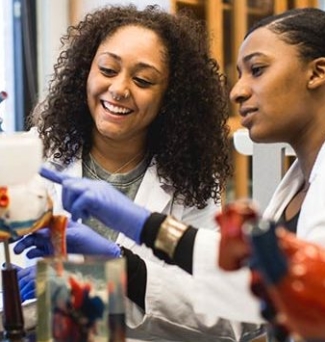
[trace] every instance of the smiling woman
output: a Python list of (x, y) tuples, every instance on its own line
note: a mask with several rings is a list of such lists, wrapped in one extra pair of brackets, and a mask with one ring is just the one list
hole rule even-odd
[[(44, 102), (37, 106), (31, 118), (31, 124), (36, 126), (44, 146), (44, 153), (50, 168), (111, 184), (129, 198), (151, 210), (168, 213), (191, 224), (215, 230), (214, 214), (220, 210), (221, 193), (231, 172), (228, 153), (228, 102), (223, 76), (216, 61), (210, 57), (209, 39), (204, 24), (195, 20), (185, 12), (173, 15), (157, 6), (149, 6), (140, 11), (135, 5), (125, 6), (105, 6), (88, 14), (77, 24), (69, 27), (66, 34), (61, 37), (62, 50), (54, 66), (54, 73)], [(179, 340), (214, 341), (209, 325), (202, 332), (193, 319), (184, 320), (194, 299), (194, 287), (191, 277), (170, 265), (163, 266), (147, 247), (135, 245), (130, 239), (90, 216), (82, 221), (107, 239), (119, 250), (121, 245), (128, 261), (128, 297), (133, 302), (128, 302), (128, 323), (130, 336), (146, 339), (175, 340), (174, 328), (180, 330)], [(219, 320), (214, 328), (216, 333), (227, 331), (227, 335), (234, 339), (237, 332), (228, 321)], [(60, 198), (61, 186), (48, 182), (49, 190), (55, 200), (55, 211), (63, 211)], [(23, 299), (33, 295), (32, 285), (27, 281), (27, 288), (22, 289)], [(191, 272), (192, 266), (190, 262), (186, 267)], [(163, 277), (166, 283), (156, 282)], [(162, 324), (166, 326), (161, 337)], [(188, 286), (184, 287), (184, 277)], [(161, 314), (165, 317), (162, 323)]]

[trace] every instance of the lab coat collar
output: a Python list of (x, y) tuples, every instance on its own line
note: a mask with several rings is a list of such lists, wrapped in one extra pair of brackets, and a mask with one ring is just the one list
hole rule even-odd
[[(304, 177), (301, 169), (298, 160), (296, 160), (287, 172), (280, 183), (271, 199), (269, 204), (264, 212), (263, 217), (273, 219), (277, 221), (292, 198), (297, 192), (301, 187), (304, 181)], [(310, 175), (309, 180), (311, 185), (315, 180), (320, 172), (324, 169), (325, 159), (325, 144), (324, 142), (318, 154)]]
[(134, 201), (138, 204), (145, 207), (149, 210), (153, 212), (164, 212), (167, 206), (173, 198), (173, 190), (171, 185), (166, 183), (161, 182), (157, 173), (157, 165), (153, 161), (148, 168), (145, 174)]
[(297, 159), (287, 172), (283, 178), (281, 182), (275, 191), (268, 205), (263, 214), (263, 217), (268, 219), (279, 220), (281, 215), (285, 209), (291, 199), (297, 192), (301, 186), (304, 181), (304, 178)]
[(310, 175), (309, 182), (312, 183), (315, 179), (321, 170), (324, 170), (325, 158), (325, 142), (324, 142), (318, 154)]

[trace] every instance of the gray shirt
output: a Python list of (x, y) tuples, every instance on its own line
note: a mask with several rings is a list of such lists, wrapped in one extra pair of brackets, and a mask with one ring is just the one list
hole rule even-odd
[[(101, 167), (94, 159), (91, 155), (83, 156), (82, 171), (83, 177), (91, 179), (103, 180), (106, 181), (119, 190), (128, 197), (132, 200), (134, 200), (148, 166), (148, 161), (146, 157), (138, 164), (136, 168), (126, 173), (110, 173)], [(118, 234), (119, 233), (109, 228), (96, 219), (92, 217), (83, 221), (84, 223), (92, 228), (101, 235), (112, 241), (116, 241)]]

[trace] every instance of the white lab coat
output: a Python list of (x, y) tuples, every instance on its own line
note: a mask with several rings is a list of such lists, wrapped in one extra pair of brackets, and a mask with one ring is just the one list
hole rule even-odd
[[(203, 287), (198, 292), (197, 300), (195, 304), (195, 309), (196, 315), (201, 314), (206, 320), (214, 316), (207, 313), (207, 307), (210, 307), (216, 316), (222, 316), (230, 319), (244, 321), (258, 322), (259, 318), (258, 303), (256, 299), (251, 295), (248, 287), (249, 279), (249, 273), (247, 269), (243, 269), (238, 272), (232, 272), (229, 274), (220, 270), (215, 269), (215, 264), (218, 257), (218, 243), (220, 236), (214, 232), (201, 230), (197, 234), (194, 251), (193, 262), (193, 275), (197, 282), (198, 286)], [(316, 243), (325, 247), (325, 142), (318, 154), (309, 179), (310, 185), (300, 212), (297, 229), (297, 236), (308, 241)], [(298, 161), (295, 161), (282, 180), (276, 190), (268, 206), (263, 214), (264, 217), (269, 219), (278, 220), (288, 204), (293, 197), (302, 186), (304, 179)], [(231, 300), (231, 293), (233, 296)]]
[(231, 320), (261, 324), (266, 322), (260, 317), (259, 302), (252, 294), (249, 287), (250, 279), (250, 273), (248, 268), (243, 268), (237, 271), (230, 272), (224, 271), (217, 267), (219, 250), (218, 248), (220, 239), (220, 234), (210, 231), (199, 230), (197, 234), (194, 247), (193, 262), (193, 276), (196, 282), (197, 288), (197, 293), (196, 300), (194, 304), (196, 315), (200, 318), (202, 322), (208, 322), (212, 326), (216, 324), (218, 317), (225, 317)]
[[(230, 341), (229, 336), (234, 333), (228, 323), (218, 319), (218, 308), (211, 307), (212, 318), (208, 317), (197, 316), (195, 310), (196, 297), (201, 289), (190, 275), (176, 266), (167, 265), (155, 257), (150, 249), (144, 246), (140, 246), (120, 233), (116, 242), (130, 249), (145, 259), (147, 270), (147, 282), (145, 303), (146, 307), (145, 314), (137, 305), (127, 300), (127, 313), (128, 335), (133, 339), (164, 341)], [(214, 218), (220, 207), (212, 201), (202, 210), (192, 207), (185, 207), (174, 200), (172, 187), (161, 183), (157, 175), (156, 166), (152, 165), (147, 169), (134, 201), (152, 211), (171, 214), (177, 218), (196, 227), (208, 229), (215, 232), (217, 228)], [(49, 183), (49, 192), (54, 201), (54, 213), (62, 212), (61, 195), (61, 185)], [(80, 177), (82, 173), (82, 161), (77, 161), (62, 171), (72, 176)], [(234, 323), (235, 329), (240, 324)], [(240, 327), (237, 332), (240, 336)], [(210, 308), (206, 308), (210, 314)]]

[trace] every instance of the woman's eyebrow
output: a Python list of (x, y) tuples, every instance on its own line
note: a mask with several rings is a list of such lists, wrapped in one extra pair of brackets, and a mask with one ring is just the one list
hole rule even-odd
[[(154, 65), (142, 62), (141, 62), (137, 64), (137, 67), (140, 69), (152, 69), (156, 71), (157, 73), (162, 74), (164, 74), (158, 69), (157, 69)], [(113, 53), (107, 51), (100, 54), (101, 55), (107, 55), (116, 60), (119, 62), (122, 62), (122, 58), (119, 56)]]
[(247, 55), (243, 57), (243, 62), (246, 63), (248, 62), (253, 58), (257, 56), (264, 56), (266, 55), (260, 52), (254, 52), (252, 53)]

